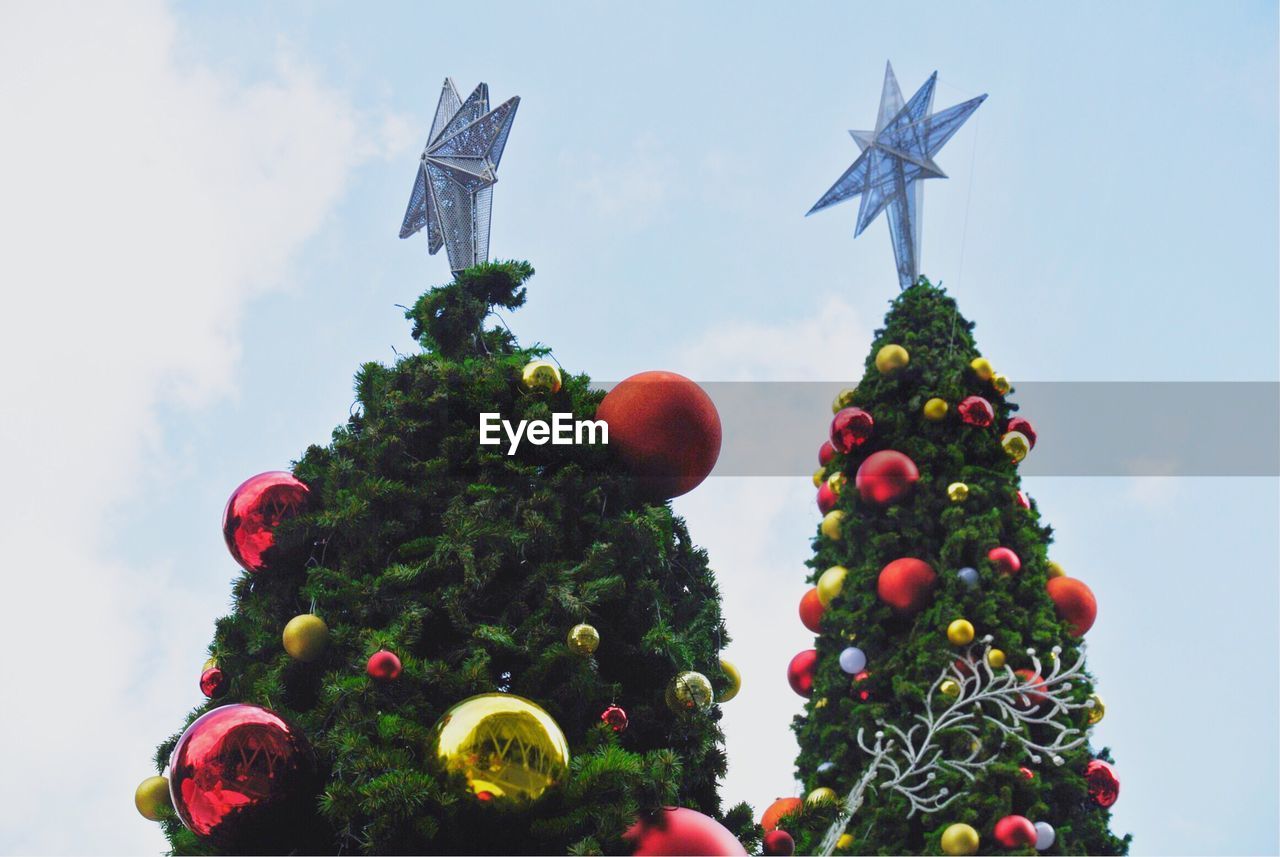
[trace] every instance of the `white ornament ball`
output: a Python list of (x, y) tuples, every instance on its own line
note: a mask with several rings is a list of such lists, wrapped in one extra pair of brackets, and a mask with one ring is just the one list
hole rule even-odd
[(860, 649), (856, 647), (848, 647), (841, 652), (839, 658), (839, 663), (842, 670), (846, 673), (852, 675), (862, 672), (866, 668), (867, 660), (865, 653)]
[(1043, 821), (1039, 821), (1034, 824), (1036, 833), (1035, 848), (1039, 851), (1043, 851), (1049, 849), (1054, 844), (1056, 837), (1056, 833), (1054, 827), (1048, 823)]

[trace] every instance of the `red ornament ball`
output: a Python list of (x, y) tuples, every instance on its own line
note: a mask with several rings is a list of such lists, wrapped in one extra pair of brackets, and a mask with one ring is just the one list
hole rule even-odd
[(872, 436), (874, 429), (874, 420), (869, 413), (858, 407), (842, 408), (835, 416), (830, 426), (830, 442), (836, 451), (846, 455), (862, 445)]
[(998, 820), (995, 825), (993, 833), (995, 839), (1003, 848), (1012, 849), (1035, 845), (1037, 839), (1035, 825), (1028, 819), (1019, 815), (1008, 815)]
[(820, 512), (824, 515), (832, 510), (836, 507), (838, 500), (838, 495), (825, 480), (819, 487), (817, 494), (817, 502)]
[(871, 673), (865, 670), (858, 673), (853, 677), (852, 696), (857, 699), (863, 702), (869, 701), (871, 697), (871, 691), (863, 684), (870, 678)]
[(1026, 710), (1038, 708), (1046, 702), (1048, 698), (1043, 691), (1045, 690), (1043, 677), (1029, 669), (1017, 669), (1014, 674), (1022, 680), (1022, 684), (1027, 686), (1018, 696), (1015, 703), (1018, 707)]
[(228, 688), (228, 681), (224, 672), (219, 667), (215, 666), (204, 670), (200, 676), (199, 685), (201, 691), (208, 699), (216, 699), (224, 695)]
[(936, 580), (936, 574), (929, 564), (917, 558), (900, 558), (889, 563), (880, 572), (877, 583), (877, 591), (879, 598), (901, 614), (908, 615), (916, 613), (926, 605)]
[(243, 482), (231, 495), (224, 510), (222, 529), (226, 544), (235, 561), (246, 570), (255, 573), (266, 569), (269, 564), (268, 552), (274, 543), (274, 530), (280, 523), (306, 510), (309, 488), (290, 473), (279, 471), (260, 473)]
[(1031, 503), (1027, 494), (1023, 490), (1018, 490), (1016, 493), (1015, 498), (1018, 505), (1025, 509), (1031, 510)]
[(651, 496), (668, 499), (685, 494), (701, 483), (714, 468), (721, 446), (722, 430), (718, 412), (708, 394), (694, 382), (676, 373), (661, 371), (650, 371), (631, 376), (614, 387), (600, 404), (595, 417), (609, 425), (609, 442)]
[(1048, 580), (1047, 589), (1049, 596), (1054, 603), (1059, 618), (1068, 624), (1074, 636), (1083, 636), (1094, 624), (1097, 614), (1097, 603), (1095, 597), (1087, 585), (1077, 579), (1066, 577), (1055, 577)]
[(799, 604), (799, 613), (802, 624), (809, 630), (816, 634), (821, 632), (821, 621), (825, 608), (819, 597), (817, 588), (815, 586), (805, 593)]
[(1029, 780), (1034, 780), (1034, 772), (1026, 766), (1019, 766), (1019, 772), (1024, 779)]
[(616, 733), (621, 733), (625, 731), (629, 724), (629, 720), (625, 710), (616, 705), (610, 705), (601, 713), (601, 720), (607, 725)]
[(1037, 435), (1030, 421), (1022, 417), (1012, 417), (1006, 423), (1005, 432), (1020, 432), (1027, 438), (1029, 447), (1033, 450), (1036, 443)]
[(763, 813), (760, 822), (762, 828), (767, 832), (775, 830), (782, 819), (786, 816), (799, 811), (804, 807), (804, 800), (798, 797), (777, 798)]
[(978, 427), (986, 427), (991, 425), (994, 420), (994, 410), (989, 401), (979, 396), (968, 396), (958, 404), (957, 411), (963, 423)]
[(765, 834), (763, 838), (763, 854), (768, 855), (776, 855), (776, 857), (789, 857), (795, 852), (795, 843), (793, 837), (784, 830), (775, 829)]
[(787, 669), (787, 679), (794, 692), (803, 697), (808, 697), (812, 694), (818, 654), (816, 649), (808, 649), (799, 653), (792, 658)]
[(919, 472), (915, 463), (905, 454), (892, 450), (883, 450), (871, 454), (862, 463), (856, 472), (855, 485), (863, 501), (877, 506), (885, 506), (903, 499), (910, 494), (919, 478)]
[(379, 681), (392, 681), (400, 677), (402, 670), (402, 663), (399, 657), (394, 653), (384, 649), (373, 654), (368, 660), (366, 667), (367, 674), (372, 678)]
[(1011, 575), (1018, 573), (1021, 568), (1021, 561), (1017, 554), (1011, 549), (1006, 547), (995, 547), (988, 552), (987, 557), (992, 563), (996, 571), (1002, 574)]
[(680, 854), (695, 857), (714, 857), (718, 855), (736, 857), (748, 853), (730, 831), (713, 819), (692, 809), (671, 807), (665, 807), (658, 812), (641, 816), (623, 836), (624, 840), (633, 845), (635, 857), (675, 857)]
[(170, 788), (173, 805), (182, 823), (199, 838), (223, 851), (249, 847), (256, 853), (282, 853), (295, 849), (299, 825), (310, 816), (310, 804), (317, 785), (315, 763), (309, 743), (299, 730), (274, 712), (250, 704), (232, 704), (213, 709), (193, 722), (178, 740), (170, 759)]
[(1100, 807), (1110, 807), (1117, 801), (1120, 788), (1120, 780), (1113, 767), (1104, 760), (1095, 759), (1090, 761), (1086, 767), (1085, 776), (1090, 798)]
[(818, 455), (818, 459), (820, 466), (825, 467), (836, 457), (836, 451), (829, 440), (823, 442), (819, 449)]

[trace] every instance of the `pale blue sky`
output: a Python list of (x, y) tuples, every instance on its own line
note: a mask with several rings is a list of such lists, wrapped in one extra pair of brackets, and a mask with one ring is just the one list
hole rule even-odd
[[(990, 98), (937, 158), (951, 179), (926, 185), (923, 271), (948, 284), (993, 363), (1016, 380), (1277, 380), (1277, 17), (1274, 3), (920, 4), (555, 4), (278, 4), (136, 4), (113, 14), (10, 8), (0, 14), (0, 105), (19, 129), (0, 179), (27, 181), (0, 202), (0, 223), (16, 240), (4, 281), (31, 284), (18, 299), (22, 326), (1, 331), (14, 417), (0, 443), (34, 497), (4, 501), (28, 608), (0, 632), (5, 651), (29, 651), (55, 621), (59, 675), (13, 661), (2, 681), (29, 700), (56, 699), (111, 724), (111, 749), (84, 753), (104, 723), (4, 712), (3, 852), (161, 851), (162, 839), (129, 805), (153, 748), (198, 700), (194, 679), (234, 574), (216, 527), (226, 493), (248, 474), (281, 467), (346, 417), (355, 367), (414, 348), (397, 308), (448, 275), (446, 259), (395, 237), (442, 77), (467, 91), (485, 79), (495, 100), (523, 96), (495, 190), (494, 256), (528, 258), (538, 270), (527, 307), (506, 320), (523, 340), (549, 342), (563, 365), (606, 380), (661, 367), (709, 380), (853, 380), (897, 284), (884, 225), (853, 241), (854, 205), (802, 217), (857, 153), (845, 130), (872, 124), (886, 58), (908, 94), (937, 68), (939, 107), (989, 92)], [(1114, 828), (1135, 833), (1134, 854), (1277, 853), (1278, 482), (1274, 479), (1038, 479), (1026, 483), (1059, 536), (1053, 555), (1097, 592), (1102, 608), (1088, 654), (1109, 709), (1096, 743), (1112, 746), (1124, 784)], [(720, 573), (744, 696), (725, 707), (732, 770), (724, 794), (758, 807), (793, 791), (786, 662), (808, 639), (794, 616), (816, 513), (807, 479), (713, 479), (677, 504)], [(67, 812), (66, 770), (88, 754), (90, 771), (70, 788), (85, 812)], [(59, 232), (56, 200), (83, 200), (75, 228)], [(1158, 434), (1162, 426), (1135, 424), (1116, 432)], [(814, 413), (815, 449), (828, 416)]]

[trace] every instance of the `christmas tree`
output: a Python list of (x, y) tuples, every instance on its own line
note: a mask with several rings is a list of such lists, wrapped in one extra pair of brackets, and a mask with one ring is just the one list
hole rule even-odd
[(796, 656), (789, 675), (794, 690), (811, 698), (794, 727), (801, 746), (797, 764), (809, 798), (787, 807), (780, 826), (795, 837), (799, 853), (1028, 853), (1125, 854), (1128, 843), (1108, 830), (1109, 809), (1119, 786), (1107, 752), (1091, 753), (1086, 730), (1103, 716), (1102, 704), (1083, 665), (1083, 638), (1097, 614), (1091, 591), (1048, 559), (1052, 532), (1020, 488), (1018, 464), (1038, 440), (1031, 422), (1015, 415), (1010, 383), (978, 353), (969, 323), (944, 290), (922, 279), (899, 294), (876, 337), (861, 381), (836, 399), (829, 440), (820, 450), (819, 507), (824, 514), (810, 565), (815, 586), (801, 604), (801, 619), (818, 634), (815, 649)]

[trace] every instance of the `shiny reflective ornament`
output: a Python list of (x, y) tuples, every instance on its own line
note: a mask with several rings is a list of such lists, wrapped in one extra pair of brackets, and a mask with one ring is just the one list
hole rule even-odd
[(948, 411), (949, 407), (946, 401), (940, 398), (935, 397), (927, 400), (923, 407), (923, 415), (925, 419), (931, 422), (938, 422), (944, 419)]
[(760, 822), (761, 827), (767, 832), (776, 829), (781, 821), (787, 816), (800, 811), (803, 807), (803, 799), (796, 797), (776, 798), (763, 813)]
[(402, 672), (402, 662), (396, 654), (387, 650), (381, 650), (371, 655), (366, 664), (366, 671), (370, 678), (382, 682), (394, 681), (399, 678)]
[(831, 444), (837, 452), (847, 455), (868, 441), (874, 433), (874, 421), (870, 413), (858, 407), (847, 407), (836, 413), (831, 424), (829, 434)]
[(913, 615), (923, 609), (929, 601), (937, 576), (929, 564), (917, 558), (903, 557), (888, 563), (881, 571), (877, 580), (877, 596), (901, 615)]
[(842, 591), (844, 582), (848, 573), (847, 569), (842, 566), (832, 566), (823, 572), (818, 581), (816, 587), (819, 600), (824, 608), (828, 606)]
[(1050, 578), (1047, 582), (1046, 590), (1055, 607), (1056, 614), (1068, 627), (1071, 634), (1078, 637), (1085, 635), (1096, 622), (1098, 607), (1096, 598), (1088, 586), (1078, 579), (1063, 576)]
[(582, 623), (572, 627), (568, 633), (566, 642), (569, 649), (574, 653), (583, 657), (589, 657), (596, 651), (600, 643), (600, 636), (596, 628), (589, 624)]
[(1120, 781), (1113, 767), (1104, 760), (1096, 759), (1090, 761), (1086, 767), (1085, 776), (1089, 795), (1095, 804), (1104, 808), (1112, 806), (1118, 799), (1120, 787)]
[(826, 476), (825, 468), (821, 467), (814, 471), (812, 478), (813, 484), (815, 488), (822, 486), (824, 484)]
[(971, 567), (965, 567), (958, 570), (957, 577), (963, 585), (972, 590), (976, 590), (980, 585), (980, 575), (978, 571)]
[(724, 692), (719, 696), (717, 701), (722, 704), (732, 700), (738, 695), (742, 686), (742, 677), (736, 666), (726, 659), (720, 658), (720, 665), (722, 672), (728, 680), (728, 684)]
[(321, 656), (327, 644), (329, 633), (326, 623), (318, 616), (309, 613), (296, 616), (287, 623), (282, 634), (282, 643), (286, 652), (294, 659), (303, 662), (312, 662)]
[(820, 781), (827, 784), (832, 783), (838, 772), (838, 766), (832, 761), (828, 760), (821, 763), (816, 767), (816, 774)]
[(712, 684), (702, 673), (694, 671), (686, 671), (680, 673), (669, 682), (665, 692), (665, 701), (670, 710), (677, 714), (690, 715), (707, 712), (714, 702), (714, 692)]
[(981, 381), (990, 381), (995, 374), (994, 367), (987, 358), (981, 357), (977, 357), (970, 361), (970, 367)]
[(945, 679), (939, 686), (939, 692), (945, 696), (954, 698), (959, 695), (961, 688), (957, 682), (951, 679)]
[(1037, 434), (1031, 422), (1025, 418), (1021, 417), (1012, 417), (1006, 423), (1005, 428), (1006, 432), (1018, 432), (1022, 434), (1026, 437), (1031, 448), (1034, 449), (1037, 439)]
[(946, 634), (949, 642), (953, 645), (959, 646), (966, 645), (972, 642), (975, 636), (975, 629), (971, 622), (965, 619), (961, 618), (952, 621), (948, 626)]
[(135, 790), (135, 806), (138, 812), (145, 818), (152, 821), (160, 821), (165, 811), (173, 807), (167, 778), (160, 776), (152, 776), (143, 780)]
[(991, 378), (991, 383), (994, 390), (1001, 395), (1007, 395), (1011, 390), (1011, 383), (1006, 376), (998, 373)]
[(630, 847), (633, 857), (667, 857), (671, 855), (685, 855), (693, 857), (745, 857), (746, 852), (742, 845), (730, 831), (714, 819), (689, 808), (665, 807), (656, 812), (643, 814), (622, 836)]
[(847, 853), (853, 850), (855, 843), (854, 837), (850, 834), (846, 833), (840, 836), (836, 844), (836, 849), (843, 853)]
[(842, 525), (845, 515), (844, 511), (836, 509), (826, 514), (823, 519), (820, 526), (820, 531), (823, 536), (833, 541), (840, 541), (842, 538)]
[(180, 821), (196, 836), (222, 850), (251, 849), (254, 854), (292, 851), (300, 826), (311, 816), (311, 804), (318, 785), (315, 761), (309, 743), (299, 730), (275, 713), (255, 705), (233, 704), (213, 709), (193, 722), (178, 740), (170, 759), (170, 793)]
[(838, 801), (838, 795), (833, 789), (824, 786), (820, 786), (809, 792), (805, 799), (806, 805), (811, 807), (818, 806), (829, 803), (834, 803)]
[(1012, 549), (1002, 546), (991, 549), (987, 555), (988, 560), (992, 563), (996, 571), (1005, 575), (1012, 575), (1018, 573), (1022, 566), (1020, 558)]
[(621, 733), (625, 731), (629, 724), (629, 719), (624, 709), (616, 705), (610, 705), (601, 713), (601, 720), (616, 733)]
[(789, 857), (795, 852), (795, 843), (793, 837), (784, 830), (776, 829), (765, 834), (762, 841), (763, 854), (772, 857)]
[(1087, 721), (1089, 725), (1095, 725), (1104, 719), (1106, 710), (1105, 705), (1100, 695), (1094, 693), (1090, 695), (1089, 699), (1094, 704), (1088, 710)]
[(968, 425), (979, 427), (986, 427), (991, 425), (994, 419), (994, 410), (991, 404), (986, 399), (979, 396), (969, 396), (962, 400), (957, 407), (957, 411), (962, 422)]
[(855, 477), (855, 486), (864, 502), (881, 507), (903, 500), (911, 493), (919, 478), (919, 471), (913, 460), (903, 453), (893, 450), (882, 450), (871, 454), (858, 467)]
[(1030, 445), (1026, 437), (1018, 431), (1004, 433), (1001, 439), (1001, 445), (1009, 459), (1016, 464), (1021, 462), (1030, 451)]
[(832, 405), (832, 411), (833, 415), (843, 409), (853, 405), (856, 394), (856, 389), (846, 388), (840, 391), (833, 400)]
[(995, 825), (993, 835), (996, 841), (1003, 847), (1007, 849), (1015, 849), (1033, 845), (1036, 840), (1036, 831), (1034, 825), (1025, 817), (1018, 815), (1008, 815), (998, 820)]
[(999, 669), (1004, 667), (1006, 663), (1006, 655), (1001, 649), (993, 648), (987, 652), (986, 659), (989, 666), (994, 669)]
[(844, 649), (839, 656), (839, 664), (842, 671), (848, 674), (853, 675), (864, 671), (867, 665), (867, 658), (864, 652), (859, 648), (850, 646)]
[(948, 855), (973, 855), (977, 853), (980, 842), (979, 832), (968, 824), (960, 823), (955, 823), (948, 826), (941, 835), (940, 844), (943, 852)]
[(826, 440), (822, 444), (819, 449), (818, 457), (819, 465), (824, 468), (832, 462), (836, 456), (836, 452), (830, 441)]
[(1047, 822), (1040, 821), (1033, 823), (1037, 835), (1033, 846), (1039, 851), (1043, 851), (1052, 847), (1056, 839), (1056, 832), (1053, 826)]
[(1058, 563), (1050, 560), (1047, 564), (1047, 573), (1049, 578), (1065, 577), (1066, 575), (1063, 566)]
[(225, 694), (228, 688), (228, 679), (221, 668), (214, 666), (203, 671), (199, 681), (200, 690), (209, 699), (219, 698)]
[(879, 349), (875, 358), (875, 366), (881, 374), (887, 375), (906, 367), (909, 363), (909, 354), (905, 348), (896, 344), (888, 344)]
[(817, 496), (817, 502), (819, 510), (824, 515), (834, 509), (838, 502), (838, 496), (824, 480), (818, 489)]
[(1031, 508), (1031, 503), (1027, 494), (1023, 490), (1018, 490), (1015, 495), (1015, 498), (1018, 505), (1025, 509), (1030, 510)]
[(1030, 781), (1035, 779), (1035, 773), (1029, 768), (1025, 766), (1019, 766), (1019, 774), (1025, 779)]
[(800, 601), (799, 608), (799, 615), (802, 623), (807, 629), (816, 634), (821, 632), (821, 620), (826, 606), (822, 603), (819, 590), (815, 587), (807, 591)]
[(787, 679), (792, 691), (803, 697), (808, 697), (812, 695), (818, 655), (816, 649), (807, 649), (796, 654), (789, 663), (787, 670)]
[(430, 759), (446, 776), (464, 778), (468, 794), (478, 797), (487, 791), (490, 805), (510, 808), (522, 807), (535, 802), (564, 778), (569, 768), (570, 756), (568, 742), (556, 721), (542, 708), (528, 699), (505, 693), (487, 693), (468, 698), (448, 709), (435, 724), (427, 743)]
[(267, 553), (274, 543), (274, 531), (284, 521), (305, 511), (307, 505), (309, 488), (289, 472), (273, 471), (256, 475), (245, 481), (232, 493), (224, 510), (222, 527), (225, 543), (236, 562), (246, 570), (255, 573), (265, 570), (269, 564)]
[(562, 387), (562, 379), (559, 367), (551, 361), (538, 359), (531, 361), (523, 367), (521, 375), (521, 388), (528, 393), (553, 394), (558, 393)]
[(948, 485), (947, 490), (947, 494), (950, 501), (954, 503), (962, 502), (968, 498), (970, 491), (966, 483), (960, 482), (953, 482)]
[(826, 484), (837, 497), (842, 493), (847, 483), (848, 479), (847, 475), (840, 470), (829, 475), (826, 480)]
[(201, 669), (203, 673), (203, 671), (218, 665), (216, 658), (210, 656), (204, 663)]

